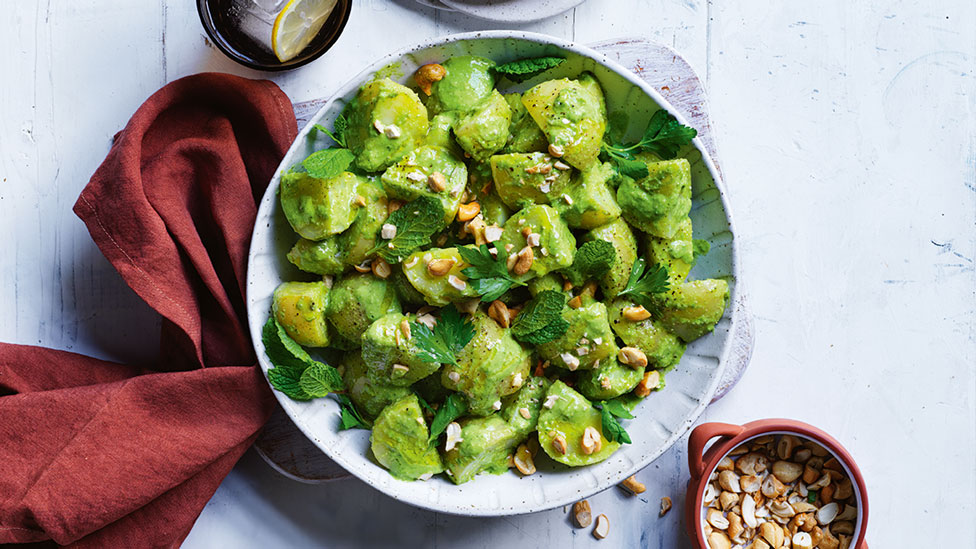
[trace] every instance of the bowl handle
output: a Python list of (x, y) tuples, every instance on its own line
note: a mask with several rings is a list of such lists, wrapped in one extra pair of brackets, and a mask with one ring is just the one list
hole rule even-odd
[(704, 448), (708, 441), (716, 437), (733, 437), (739, 434), (744, 430), (743, 426), (730, 424), (713, 422), (700, 425), (694, 429), (689, 438), (688, 464), (692, 479), (699, 479), (705, 472), (705, 465), (719, 449), (718, 444), (714, 445), (703, 455)]

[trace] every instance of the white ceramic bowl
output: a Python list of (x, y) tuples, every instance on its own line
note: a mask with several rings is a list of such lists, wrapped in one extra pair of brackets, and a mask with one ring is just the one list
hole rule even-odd
[[(730, 351), (730, 334), (738, 323), (732, 304), (736, 303), (738, 270), (736, 244), (732, 237), (732, 224), (717, 170), (702, 144), (695, 140), (697, 151), (692, 153), (693, 204), (692, 213), (695, 237), (709, 240), (713, 248), (692, 270), (692, 278), (726, 278), (731, 286), (730, 308), (713, 333), (690, 344), (678, 368), (667, 375), (667, 387), (641, 402), (627, 427), (633, 440), (603, 462), (589, 467), (569, 468), (541, 458), (538, 473), (524, 478), (512, 473), (497, 475), (484, 474), (458, 487), (440, 475), (428, 481), (406, 482), (396, 480), (371, 457), (367, 430), (338, 431), (338, 406), (331, 398), (298, 403), (275, 391), (283, 409), (303, 432), (333, 460), (359, 478), (392, 497), (428, 509), (462, 515), (491, 516), (537, 512), (574, 502), (612, 486), (643, 468), (669, 448), (690, 428), (714, 394)], [(563, 65), (516, 88), (522, 90), (544, 79), (578, 75), (583, 70), (592, 71), (604, 87), (609, 111), (624, 110), (631, 116), (629, 130), (633, 137), (640, 133), (652, 113), (662, 107), (686, 122), (655, 90), (626, 69), (593, 50), (556, 38), (526, 32), (496, 31), (447, 36), (396, 52), (373, 64), (340, 88), (302, 131), (280, 165), (261, 202), (251, 244), (247, 282), (247, 302), (250, 330), (262, 370), (270, 369), (259, 334), (269, 315), (272, 292), (281, 281), (310, 279), (288, 263), (284, 255), (297, 239), (278, 206), (277, 193), (280, 174), (326, 143), (308, 139), (308, 128), (318, 122), (328, 126), (365, 80), (378, 71), (406, 84), (417, 67), (456, 55), (471, 54), (490, 58), (500, 62), (543, 55), (559, 55), (568, 58)]]

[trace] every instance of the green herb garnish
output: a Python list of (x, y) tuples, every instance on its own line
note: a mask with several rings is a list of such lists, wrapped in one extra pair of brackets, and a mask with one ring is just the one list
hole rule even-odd
[(444, 209), (438, 200), (428, 196), (422, 196), (404, 205), (389, 216), (386, 222), (393, 225), (397, 228), (395, 236), (390, 240), (380, 239), (376, 246), (367, 253), (375, 253), (389, 263), (396, 263), (422, 246), (429, 244), (433, 235), (443, 226)]
[(474, 336), (474, 327), (467, 318), (463, 318), (454, 306), (442, 308), (440, 318), (432, 330), (424, 324), (416, 322), (410, 322), (413, 343), (418, 348), (417, 357), (421, 360), (428, 363), (449, 364), (457, 364), (457, 353), (467, 345)]
[(355, 159), (355, 155), (350, 150), (343, 148), (332, 148), (314, 152), (303, 161), (302, 165), (309, 175), (318, 179), (327, 179), (335, 177), (346, 171)]
[(312, 131), (320, 131), (326, 134), (338, 145), (343, 148), (347, 148), (345, 137), (345, 133), (348, 128), (348, 121), (342, 112), (336, 118), (333, 123), (334, 130), (330, 131), (320, 124), (315, 124)]
[(371, 429), (370, 424), (357, 410), (347, 395), (343, 394), (336, 394), (335, 396), (340, 406), (340, 425), (339, 430), (346, 430), (355, 428), (364, 429)]
[(573, 285), (580, 285), (588, 279), (598, 279), (611, 269), (616, 260), (616, 251), (611, 243), (603, 240), (595, 240), (584, 243), (577, 251), (572, 265), (562, 272)]
[(512, 324), (511, 330), (514, 338), (524, 343), (540, 345), (560, 337), (569, 329), (569, 324), (562, 316), (562, 311), (567, 297), (561, 292), (553, 290), (548, 290), (538, 293), (520, 312)]
[(302, 373), (299, 379), (299, 383), (302, 390), (312, 398), (317, 398), (326, 396), (331, 393), (343, 390), (344, 386), (340, 375), (336, 369), (330, 366), (317, 362), (313, 362)]
[(640, 257), (634, 264), (626, 286), (618, 295), (618, 297), (628, 296), (632, 300), (648, 309), (652, 309), (652, 295), (667, 292), (669, 288), (667, 268), (662, 265), (654, 264), (645, 273), (646, 261)]
[(522, 82), (532, 78), (540, 74), (565, 62), (565, 58), (555, 57), (540, 57), (536, 58), (521, 59), (493, 67), (493, 71), (497, 74), (504, 76), (513, 82)]
[(487, 245), (483, 244), (475, 249), (463, 246), (457, 248), (460, 255), (469, 266), (462, 270), (462, 274), (466, 277), (473, 290), (480, 295), (483, 302), (490, 302), (499, 298), (512, 287), (525, 285), (525, 283), (513, 278), (507, 268), (507, 262), (505, 256), (499, 253), (497, 258), (492, 256)]
[(635, 417), (619, 402), (612, 400), (610, 401), (602, 401), (595, 407), (601, 410), (601, 419), (603, 434), (610, 441), (630, 444), (631, 440), (628, 433), (620, 423), (618, 418), (631, 419)]
[(305, 401), (324, 396), (332, 392), (343, 390), (342, 380), (337, 370), (331, 366), (312, 359), (305, 350), (288, 335), (282, 326), (271, 316), (262, 329), (262, 340), (268, 357), (274, 367), (269, 370), (267, 375), (272, 386), (294, 400)]
[(435, 441), (446, 429), (448, 425), (467, 411), (467, 402), (461, 393), (451, 393), (439, 408), (431, 423), (429, 441)]
[[(690, 143), (697, 135), (697, 130), (679, 123), (670, 113), (662, 109), (654, 113), (650, 120), (640, 141), (629, 145), (605, 141), (602, 146), (602, 151), (606, 158), (613, 161), (619, 173), (635, 179), (639, 179), (648, 176), (647, 164), (635, 157), (635, 152), (650, 152), (663, 159), (670, 159), (676, 157), (680, 148)], [(606, 139), (612, 139), (607, 134)]]

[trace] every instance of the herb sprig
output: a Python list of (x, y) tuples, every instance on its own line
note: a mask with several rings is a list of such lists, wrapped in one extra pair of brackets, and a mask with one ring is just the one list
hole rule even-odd
[(314, 124), (312, 132), (313, 136), (315, 131), (320, 131), (326, 134), (340, 147), (347, 148), (345, 133), (348, 128), (348, 121), (344, 114), (345, 113), (340, 113), (335, 119), (333, 123), (333, 131), (331, 131), (319, 124)]
[(458, 247), (458, 251), (462, 257), (470, 266), (462, 270), (473, 290), (480, 295), (483, 302), (490, 302), (497, 299), (514, 286), (522, 286), (526, 284), (511, 276), (508, 270), (505, 256), (501, 252), (497, 258), (492, 256), (487, 245), (482, 244), (477, 248), (471, 248), (464, 246)]
[(572, 265), (562, 272), (572, 284), (579, 285), (589, 279), (598, 279), (611, 269), (617, 258), (616, 250), (610, 242), (599, 240), (595, 240), (584, 243), (577, 251)]
[(451, 393), (437, 411), (431, 423), (429, 441), (435, 441), (445, 431), (447, 426), (456, 419), (467, 412), (467, 402), (462, 394), (458, 393)]
[(454, 306), (442, 308), (440, 318), (432, 329), (425, 324), (414, 321), (410, 323), (412, 338), (414, 344), (418, 349), (417, 357), (424, 362), (442, 364), (457, 364), (457, 353), (467, 345), (474, 336), (474, 328), (470, 320), (461, 316)]
[(348, 169), (355, 159), (355, 154), (346, 147), (345, 133), (348, 128), (348, 122), (344, 115), (340, 114), (334, 121), (334, 130), (330, 131), (320, 124), (315, 124), (309, 135), (313, 136), (318, 130), (325, 133), (339, 146), (314, 152), (302, 162), (302, 166), (309, 175), (318, 179), (328, 179), (339, 175)]
[(519, 83), (532, 78), (540, 74), (565, 62), (565, 58), (555, 57), (540, 57), (536, 58), (521, 59), (493, 67), (493, 72), (507, 78), (513, 82)]
[(514, 321), (511, 328), (513, 337), (520, 342), (540, 345), (561, 337), (568, 329), (570, 325), (561, 315), (567, 297), (561, 292), (553, 290), (547, 290), (540, 293), (522, 309)]
[(612, 139), (608, 134), (602, 146), (602, 151), (606, 159), (613, 161), (619, 173), (635, 179), (646, 177), (649, 173), (646, 164), (634, 156), (638, 152), (650, 152), (665, 160), (675, 158), (681, 148), (691, 142), (693, 138), (697, 136), (697, 130), (681, 124), (669, 113), (663, 109), (654, 113), (649, 122), (640, 141), (629, 145), (610, 141)]
[(658, 264), (651, 265), (645, 272), (646, 262), (642, 257), (634, 263), (626, 286), (618, 295), (618, 297), (628, 296), (632, 300), (648, 309), (653, 307), (653, 295), (667, 292), (669, 288), (668, 272), (665, 266)]
[(347, 395), (338, 393), (334, 395), (340, 406), (340, 425), (339, 430), (346, 430), (355, 428), (362, 429), (371, 429), (371, 423), (364, 418), (356, 409), (353, 403)]
[(389, 263), (396, 263), (419, 248), (430, 243), (432, 237), (443, 225), (444, 210), (441, 204), (437, 199), (427, 196), (422, 196), (404, 205), (389, 216), (386, 222), (395, 226), (397, 230), (392, 239), (379, 239), (375, 247), (368, 251), (368, 255), (375, 253)]
[(608, 440), (621, 443), (630, 444), (631, 440), (628, 433), (620, 423), (618, 418), (629, 419), (635, 418), (620, 402), (613, 400), (608, 401), (602, 401), (595, 407), (601, 411), (601, 419), (603, 434)]

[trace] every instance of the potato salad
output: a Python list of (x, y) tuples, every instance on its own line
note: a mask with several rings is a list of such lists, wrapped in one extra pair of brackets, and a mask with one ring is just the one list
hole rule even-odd
[(725, 280), (687, 280), (690, 270), (709, 245), (693, 238), (690, 163), (684, 158), (696, 133), (662, 110), (654, 113), (639, 139), (627, 143), (612, 123), (600, 81), (591, 73), (545, 80), (545, 75), (565, 61), (555, 56), (501, 63), (466, 55), (419, 67), (407, 86), (380, 76), (365, 83), (329, 128), (316, 124), (312, 136), (331, 143), (280, 176), (279, 204), (297, 238), (286, 259), (306, 274), (278, 286), (262, 339), (273, 367), (267, 374), (273, 387), (296, 400), (332, 397), (340, 404), (339, 429), (369, 428), (374, 460), (399, 480), (426, 480), (443, 472), (453, 483), (465, 483), (481, 473), (530, 475), (557, 462), (570, 466), (586, 466), (603, 461), (631, 439), (625, 427), (639, 401), (664, 388), (666, 374), (678, 365), (688, 343), (711, 332), (725, 312), (730, 288)]

